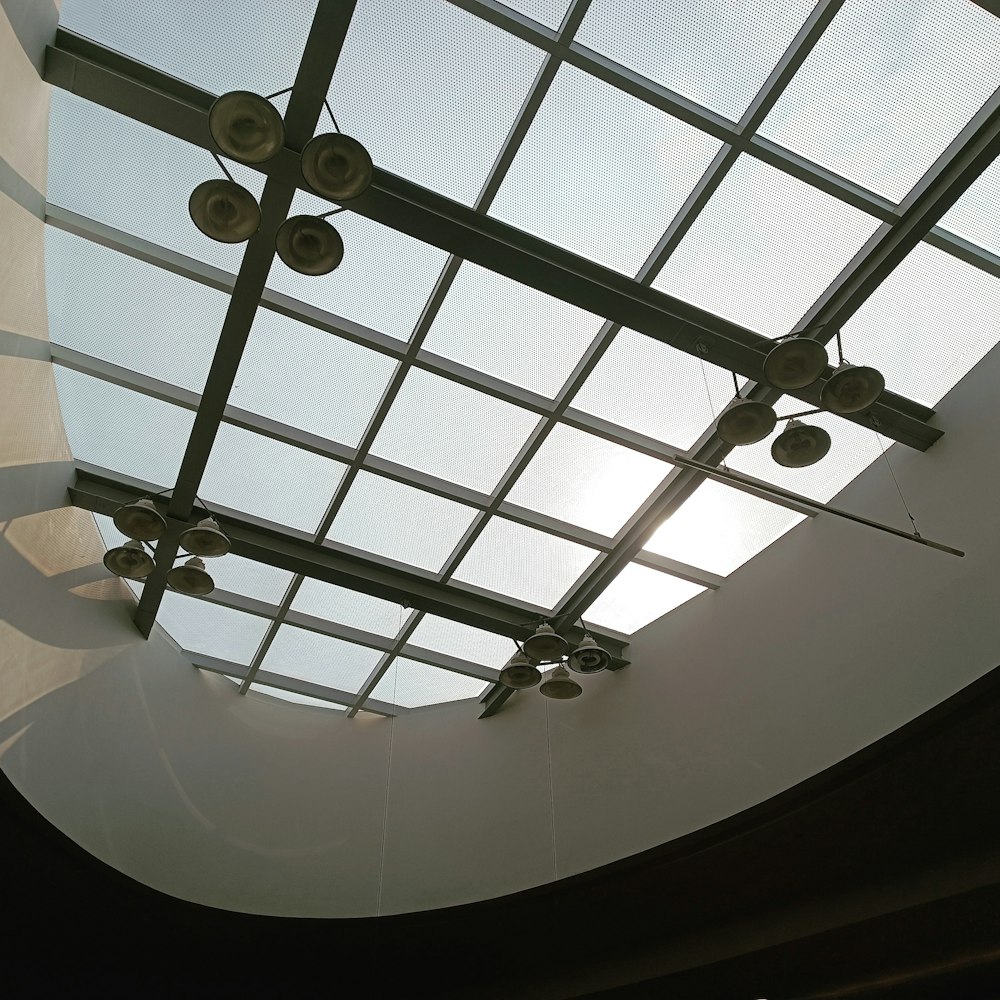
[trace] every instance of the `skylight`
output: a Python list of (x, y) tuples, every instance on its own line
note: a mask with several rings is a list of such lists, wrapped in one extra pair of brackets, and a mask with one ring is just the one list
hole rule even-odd
[[(52, 92), (46, 252), (50, 333), (62, 411), (74, 458), (94, 476), (140, 492), (172, 495), (194, 438), (209, 446), (184, 519), (205, 507), (257, 543), (210, 566), (216, 590), (202, 599), (166, 592), (155, 617), (195, 665), (231, 676), (244, 692), (340, 711), (389, 714), (484, 697), (515, 647), (504, 625), (580, 619), (616, 641), (705, 594), (805, 519), (804, 510), (716, 482), (673, 464), (677, 455), (717, 464), (825, 503), (906, 434), (823, 412), (810, 417), (834, 442), (823, 462), (798, 470), (774, 465), (768, 440), (724, 453), (713, 423), (735, 394), (755, 389), (733, 358), (763, 357), (772, 340), (799, 329), (820, 330), (835, 365), (834, 326), (841, 327), (846, 359), (881, 369), (902, 423), (928, 445), (928, 412), (1000, 338), (994, 318), (1000, 305), (997, 165), (977, 164), (982, 176), (938, 212), (893, 270), (841, 305), (834, 291), (877, 260), (879, 235), (899, 229), (914, 193), (938, 184), (935, 163), (998, 102), (1000, 20), (961, 0), (847, 0), (835, 14), (809, 0), (773, 5), (592, 0), (358, 2), (326, 96), (339, 126), (368, 146), (377, 167), (376, 196), (332, 217), (345, 243), (344, 263), (322, 278), (296, 273), (275, 257), (243, 331), (237, 369), (219, 422), (204, 439), (195, 422), (214, 404), (213, 361), (248, 245), (212, 242), (191, 223), (186, 202), (195, 185), (222, 174), (207, 148), (202, 104), (233, 88), (273, 95), (295, 85), (317, 2), (210, 4), (63, 0), (60, 25), (118, 54), (116, 85), (127, 89), (133, 71), (162, 102), (127, 101), (80, 78)], [(234, 178), (260, 200), (266, 173), (225, 160)], [(330, 203), (298, 189), (289, 214), (330, 212)], [(125, 541), (102, 512), (97, 522), (109, 548)], [(813, 408), (791, 394), (776, 402), (779, 415)], [(277, 558), (293, 542), (313, 559)], [(76, 59), (71, 35), (55, 43)]]

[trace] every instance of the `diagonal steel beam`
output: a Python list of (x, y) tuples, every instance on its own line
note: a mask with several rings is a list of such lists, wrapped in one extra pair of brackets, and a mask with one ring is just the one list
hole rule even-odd
[[(187, 518), (191, 513), (225, 409), (275, 254), (275, 234), (286, 218), (298, 184), (272, 175), (266, 182), (261, 199), (261, 220), (259, 229), (249, 240), (233, 290), (216, 351), (169, 505), (169, 514), (175, 518)], [(353, 15), (356, 0), (319, 0), (285, 115), (286, 148), (300, 151), (313, 135), (327, 95), (336, 63)], [(134, 617), (138, 628), (148, 638), (165, 590), (167, 574), (178, 552), (172, 539), (157, 548), (156, 567), (146, 583)]]
[[(773, 341), (662, 292), (638, 285), (634, 280), (389, 173), (376, 168), (374, 183), (367, 193), (349, 204), (353, 211), (506, 276), (702, 358), (708, 350), (713, 363), (732, 370), (757, 383), (762, 377), (762, 363)], [(196, 144), (205, 145), (206, 117), (212, 94), (192, 94), (193, 88), (62, 32), (48, 56), (46, 79)], [(930, 446), (942, 433), (926, 424), (933, 411), (887, 391), (875, 409), (885, 435), (922, 450)], [(281, 176), (291, 184), (302, 184), (296, 151), (287, 147), (264, 167), (270, 177)], [(817, 406), (819, 385), (794, 392), (808, 407)], [(730, 123), (734, 143), (743, 141), (738, 126)]]

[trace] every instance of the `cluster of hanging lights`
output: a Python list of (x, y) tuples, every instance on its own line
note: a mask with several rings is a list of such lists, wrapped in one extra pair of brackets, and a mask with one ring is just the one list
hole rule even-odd
[[(156, 550), (148, 543), (160, 540), (167, 528), (166, 521), (156, 508), (151, 498), (147, 497), (118, 508), (113, 515), (114, 525), (131, 540), (122, 545), (111, 549), (105, 554), (103, 561), (106, 568), (116, 576), (132, 580), (143, 580), (153, 572), (155, 565), (153, 554)], [(214, 590), (214, 581), (206, 570), (203, 559), (222, 557), (230, 551), (230, 541), (213, 517), (209, 516), (182, 532), (179, 538), (180, 547), (191, 557), (169, 570), (166, 577), (168, 587), (176, 592), (190, 596), (205, 596)]]
[[(558, 700), (566, 700), (578, 697), (582, 692), (582, 685), (569, 673), (590, 674), (606, 670), (612, 662), (611, 654), (598, 645), (590, 633), (586, 632), (583, 639), (575, 648), (546, 622), (542, 622), (536, 630), (518, 649), (501, 671), (499, 677), (501, 683), (516, 690), (527, 689), (538, 685), (541, 695)], [(540, 667), (552, 666), (544, 679)]]
[[(788, 421), (785, 429), (772, 441), (771, 456), (777, 464), (790, 468), (802, 468), (816, 463), (828, 453), (832, 443), (829, 433), (820, 427), (803, 423), (799, 418), (825, 411), (840, 415), (847, 415), (865, 410), (876, 402), (885, 387), (884, 377), (873, 367), (849, 364), (844, 359), (839, 330), (837, 336), (839, 365), (821, 389), (820, 408), (780, 418)], [(784, 390), (801, 389), (817, 381), (825, 370), (828, 358), (825, 346), (818, 341), (802, 335), (791, 335), (780, 339), (767, 355), (763, 367), (764, 380), (773, 387)], [(716, 422), (716, 430), (722, 441), (735, 446), (750, 445), (765, 439), (773, 430), (779, 419), (774, 409), (765, 403), (740, 397), (737, 383), (737, 398), (725, 409)]]
[[(224, 156), (246, 165), (257, 165), (272, 158), (285, 146), (284, 121), (270, 99), (288, 91), (264, 97), (248, 91), (233, 91), (217, 98), (209, 110), (209, 127), (213, 140)], [(300, 158), (302, 176), (313, 193), (341, 204), (362, 195), (372, 182), (373, 166), (369, 153), (358, 140), (341, 133), (328, 103), (324, 102), (336, 132), (315, 136), (305, 147)], [(193, 222), (206, 236), (226, 244), (246, 241), (259, 229), (262, 211), (252, 193), (235, 181), (218, 155), (212, 153), (227, 178), (207, 180), (196, 187), (189, 198), (189, 212)], [(345, 253), (341, 234), (325, 219), (343, 208), (337, 208), (320, 216), (294, 215), (285, 220), (275, 234), (276, 253), (287, 266), (305, 275), (327, 274), (340, 264)]]

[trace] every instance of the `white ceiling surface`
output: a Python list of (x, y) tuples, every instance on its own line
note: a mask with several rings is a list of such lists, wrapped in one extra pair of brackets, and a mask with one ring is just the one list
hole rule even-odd
[[(948, 0), (847, 1), (764, 122), (760, 134), (888, 198), (900, 200), (1000, 82), (1000, 22), (974, 5)], [(541, 51), (453, 4), (430, 0), (405, 8), (380, 0), (361, 0), (329, 95), (340, 125), (367, 145), (379, 165), (467, 204), (475, 202), (542, 61)], [(489, 211), (498, 218), (631, 276), (638, 271), (720, 147), (720, 141), (573, 66), (561, 65)], [(788, 332), (879, 225), (875, 218), (744, 153), (654, 279), (655, 287), (770, 337)], [(419, 488), (427, 475), (490, 499), (538, 424), (539, 415), (440, 376), (410, 367), (370, 452), (414, 477), (411, 486), (362, 470), (325, 535), (328, 541), (428, 573), (441, 573), (476, 517), (475, 508)], [(203, 389), (228, 299), (223, 293), (50, 226), (46, 240), (49, 322), (53, 343), (197, 394)], [(208, 153), (57, 89), (51, 97), (49, 200), (62, 207), (235, 274), (244, 249), (203, 238), (187, 217), (187, 197), (196, 184), (219, 173)], [(730, 119), (738, 120), (814, 6), (806, 0), (764, 8), (748, 3), (620, 4), (593, 0), (576, 37), (581, 44)], [(1000, 284), (992, 275), (926, 244), (918, 246), (843, 329), (845, 354), (884, 370), (890, 389), (934, 406), (996, 342)], [(64, 0), (61, 24), (215, 93), (242, 87), (269, 93), (291, 85), (315, 3), (283, 4), (281, 18), (264, 2), (199, 6), (193, 31), (190, 5), (171, 3)], [(350, 448), (360, 442), (397, 367), (394, 359), (262, 309), (258, 312), (230, 404)], [(429, 327), (424, 349), (555, 400), (601, 327), (603, 319), (465, 262)], [(733, 395), (730, 374), (635, 332), (622, 329), (572, 400), (572, 407), (680, 449), (691, 447)], [(403, 342), (410, 339), (447, 258), (442, 252), (346, 212), (335, 220), (348, 245), (344, 265), (325, 278), (305, 278), (275, 261), (268, 286)], [(507, 503), (613, 540), (672, 468), (635, 450), (557, 423), (507, 494)], [(74, 456), (168, 489), (174, 482), (194, 416), (191, 411), (64, 367), (55, 368), (62, 409)], [(206, 502), (314, 534), (347, 468), (339, 462), (223, 423), (200, 492)], [(648, 541), (647, 550), (725, 577), (803, 519), (780, 507), (709, 481)], [(548, 611), (555, 607), (593, 562), (596, 550), (494, 515), (455, 569), (454, 580)], [(835, 445), (823, 463), (804, 470), (781, 470), (769, 458), (770, 441), (733, 452), (729, 466), (819, 500), (828, 501), (882, 454), (875, 432), (819, 414)], [(283, 625), (261, 668), (357, 693), (381, 655), (374, 649)], [(251, 662), (268, 620), (169, 594), (160, 621), (184, 649), (245, 665)], [(699, 586), (633, 562), (584, 615), (597, 625), (628, 635), (702, 593)], [(394, 605), (306, 579), (291, 610), (389, 639), (398, 636), (405, 615)], [(479, 696), (483, 682), (401, 657), (382, 677), (372, 697), (409, 707)], [(425, 616), (408, 643), (495, 669), (503, 664), (509, 640)], [(943, 227), (996, 254), (997, 167), (993, 165), (942, 220)], [(290, 578), (229, 556), (210, 567), (220, 589), (278, 605)], [(566, 1), (508, 3), (508, 7), (557, 28)], [(236, 178), (260, 195), (262, 175), (233, 163)], [(294, 211), (319, 212), (320, 200), (299, 192)]]

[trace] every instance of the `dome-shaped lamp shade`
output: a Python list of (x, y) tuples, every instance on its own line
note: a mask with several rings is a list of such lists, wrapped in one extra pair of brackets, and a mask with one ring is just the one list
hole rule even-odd
[(223, 154), (243, 164), (256, 164), (272, 158), (284, 144), (284, 129), (281, 116), (275, 107), (262, 96), (246, 91), (234, 91), (218, 97), (209, 109), (209, 128), (215, 142)]
[(281, 226), (276, 235), (276, 247), (278, 255), (287, 266), (296, 271), (308, 275), (320, 275), (328, 273), (337, 267), (343, 259), (344, 245), (341, 237), (335, 228), (323, 219), (306, 214), (288, 218)]
[(772, 457), (777, 464), (790, 468), (802, 468), (816, 463), (827, 454), (831, 446), (831, 438), (827, 431), (817, 426), (806, 425), (795, 419), (789, 421), (786, 429), (772, 443), (771, 451)]
[(772, 386), (783, 389), (793, 389), (802, 388), (815, 382), (827, 367), (827, 353), (825, 347), (817, 341), (807, 338), (794, 337), (786, 339), (771, 349), (766, 358), (763, 367), (764, 378)]
[(588, 632), (577, 647), (568, 657), (568, 665), (571, 670), (578, 673), (587, 674), (600, 672), (608, 668), (611, 662), (611, 655), (598, 644)]
[(500, 682), (508, 687), (519, 690), (533, 687), (541, 681), (541, 673), (523, 653), (516, 653), (501, 671), (499, 677)]
[(306, 146), (301, 156), (301, 168), (304, 179), (317, 194), (336, 202), (344, 202), (362, 195), (372, 182), (373, 164), (367, 149), (359, 142), (351, 137), (340, 133), (330, 133), (313, 138)]
[(131, 539), (146, 541), (152, 541), (160, 539), (166, 530), (166, 521), (157, 511), (152, 500), (144, 497), (134, 503), (122, 506), (114, 512), (113, 522), (118, 530)]
[(725, 442), (732, 445), (749, 445), (762, 440), (770, 434), (777, 421), (776, 413), (772, 407), (760, 402), (744, 399), (733, 400), (716, 421), (716, 430), (720, 438)]
[(523, 652), (532, 660), (536, 662), (555, 661), (565, 656), (570, 646), (565, 639), (554, 631), (549, 624), (543, 623), (523, 644)]
[(173, 567), (167, 574), (167, 583), (175, 591), (190, 596), (204, 596), (214, 591), (214, 582), (211, 577), (206, 571), (203, 561), (197, 557), (192, 557), (182, 565)]
[(217, 522), (210, 516), (198, 522), (196, 526), (187, 529), (180, 534), (179, 542), (182, 548), (193, 555), (208, 558), (222, 557), (230, 551), (230, 543), (228, 537), (221, 531)]
[(824, 385), (820, 397), (820, 403), (823, 408), (837, 414), (848, 414), (858, 412), (870, 406), (878, 399), (885, 387), (884, 377), (875, 368), (842, 364)]
[(189, 200), (189, 212), (193, 222), (207, 236), (222, 243), (236, 243), (245, 241), (256, 232), (260, 225), (261, 218), (259, 206), (250, 191), (232, 181), (224, 179), (212, 179), (199, 184), (192, 193)]
[(113, 574), (119, 577), (136, 580), (146, 578), (153, 570), (155, 565), (153, 559), (145, 549), (140, 541), (132, 540), (119, 547), (113, 548), (106, 553), (103, 560), (105, 567)]
[(566, 700), (578, 697), (582, 692), (582, 687), (569, 673), (564, 666), (560, 665), (549, 673), (546, 679), (541, 685), (539, 689), (542, 695), (549, 698), (560, 700)]

